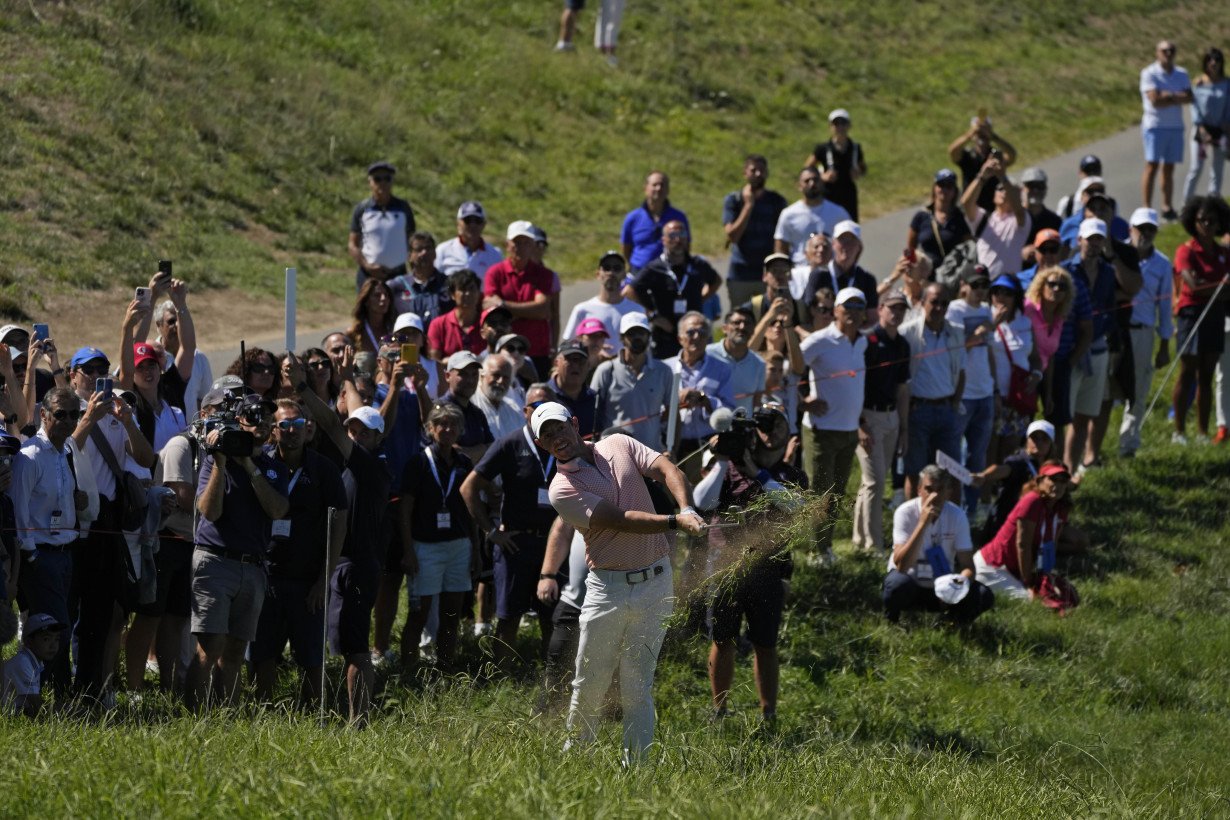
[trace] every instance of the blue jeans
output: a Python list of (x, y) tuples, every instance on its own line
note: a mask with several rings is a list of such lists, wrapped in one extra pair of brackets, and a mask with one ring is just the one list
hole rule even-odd
[[(960, 418), (963, 423), (962, 435), (967, 444), (966, 468), (972, 472), (980, 471), (986, 467), (986, 456), (993, 429), (994, 417), (994, 396), (978, 399), (963, 399), (965, 413)], [(968, 486), (963, 488), (966, 512), (971, 517), (976, 509), (981, 490), (976, 487)]]
[(909, 418), (908, 447), (905, 459), (905, 475), (916, 477), (922, 469), (935, 461), (935, 453), (939, 449), (956, 460), (960, 455), (960, 444), (962, 433), (962, 421), (950, 403), (936, 404), (914, 401), (911, 406)]

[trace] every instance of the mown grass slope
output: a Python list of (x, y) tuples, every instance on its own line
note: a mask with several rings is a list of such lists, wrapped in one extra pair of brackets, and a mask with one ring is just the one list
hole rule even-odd
[(0, 313), (32, 314), (49, 291), (143, 282), (156, 258), (171, 257), (196, 286), (232, 285), (257, 295), (275, 293), (283, 265), (299, 266), (305, 290), (347, 291), (345, 236), (349, 209), (365, 192), (362, 168), (375, 158), (388, 157), (400, 166), (399, 188), (414, 203), (423, 226), (447, 237), (458, 201), (475, 196), (489, 206), (494, 236), (513, 218), (543, 223), (553, 238), (551, 262), (566, 275), (589, 271), (596, 252), (616, 244), (620, 218), (638, 202), (643, 173), (658, 166), (673, 175), (676, 201), (694, 216), (698, 250), (721, 252), (720, 197), (738, 186), (741, 156), (753, 150), (770, 156), (774, 186), (792, 194), (793, 172), (826, 129), (825, 114), (836, 105), (850, 108), (873, 170), (864, 185), (868, 214), (920, 197), (948, 142), (982, 106), (1028, 158), (1037, 158), (1122, 127), (1137, 117), (1136, 75), (1160, 32), (1177, 39), (1186, 65), (1206, 42), (1224, 41), (1230, 25), (1208, 2), (1040, 0), (991, 7), (969, 0), (938, 4), (740, 0), (629, 4), (618, 70), (612, 70), (586, 46), (594, 12), (583, 15), (577, 55), (551, 53), (558, 7), (535, 0), (368, 0), (359, 4), (322, 0), (104, 0), (91, 4), (1, 0), (0, 53), (6, 77), (0, 87)]

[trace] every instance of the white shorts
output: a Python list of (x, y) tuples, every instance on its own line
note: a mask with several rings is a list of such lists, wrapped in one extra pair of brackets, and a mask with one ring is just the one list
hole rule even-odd
[(1024, 584), (1005, 567), (989, 565), (983, 558), (980, 550), (974, 553), (975, 580), (992, 590), (997, 597), (1001, 595), (1011, 598), (1025, 600), (1030, 596)]
[(444, 542), (428, 542), (414, 541), (413, 545), (420, 569), (414, 578), (414, 593), (419, 596), (432, 596), (444, 592), (469, 592), (472, 588), (470, 570), (472, 545), (468, 537)]

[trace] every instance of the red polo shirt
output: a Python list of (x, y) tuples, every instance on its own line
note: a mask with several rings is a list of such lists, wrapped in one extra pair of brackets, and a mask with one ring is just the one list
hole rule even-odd
[[(1193, 237), (1177, 248), (1174, 257), (1174, 277), (1178, 298), (1174, 304), (1173, 310), (1177, 314), (1180, 309), (1191, 306), (1203, 306), (1210, 300), (1217, 285), (1225, 275), (1230, 274), (1230, 252), (1219, 246), (1212, 250), (1206, 249)], [(1197, 289), (1193, 290), (1180, 274), (1186, 270), (1191, 270), (1197, 283)]]
[(476, 321), (470, 328), (462, 328), (458, 320), (456, 310), (451, 310), (431, 320), (427, 333), (428, 347), (440, 351), (442, 358), (446, 359), (452, 354), (464, 349), (479, 355), (487, 348), (480, 332), (480, 323)]
[[(483, 288), (484, 296), (498, 295), (507, 302), (531, 302), (537, 293), (552, 295), (559, 290), (557, 278), (546, 266), (530, 261), (522, 271), (515, 270), (507, 259), (489, 267), (484, 277)], [(518, 318), (513, 321), (512, 330), (529, 340), (529, 356), (548, 356), (551, 345), (550, 323), (548, 319), (528, 319)]]

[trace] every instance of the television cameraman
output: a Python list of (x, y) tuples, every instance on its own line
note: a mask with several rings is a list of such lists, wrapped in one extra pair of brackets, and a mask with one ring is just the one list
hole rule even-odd
[(777, 650), (779, 630), (793, 566), (787, 544), (756, 534), (774, 532), (768, 525), (777, 507), (792, 508), (800, 501), (792, 488), (808, 489), (806, 474), (783, 460), (790, 434), (788, 422), (782, 405), (766, 403), (749, 418), (734, 416), (732, 429), (713, 438), (706, 458), (705, 473), (694, 492), (696, 507), (716, 524), (724, 524), (767, 492), (790, 493), (774, 499), (773, 506), (761, 506), (745, 515), (735, 528), (716, 526), (709, 531), (709, 576), (731, 567), (729, 574), (713, 586), (707, 619), (710, 633), (709, 673), (716, 719), (725, 717), (734, 673), (736, 642), (745, 617), (754, 653), (754, 673), (763, 721), (768, 725), (775, 723), (779, 674)]
[(220, 658), (223, 688), (228, 699), (233, 699), (248, 643), (254, 639), (267, 581), (263, 564), (273, 521), (285, 521), (289, 510), (288, 491), (289, 470), (284, 463), (263, 452), (262, 447), (270, 433), (276, 405), (256, 394), (215, 396), (213, 391), (203, 399), (204, 406), (223, 404), (221, 412), (215, 412), (207, 431), (198, 485), (197, 509), (199, 513), (192, 564), (192, 631), (197, 639), (196, 652), (188, 668), (185, 686), (185, 703), (195, 710), (208, 690), (212, 669)]

